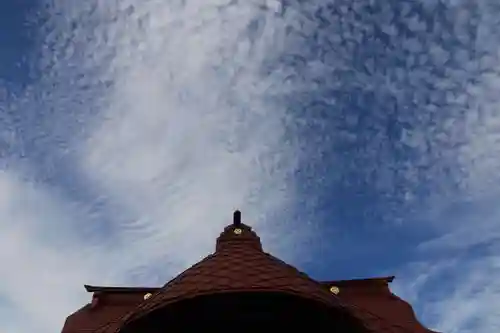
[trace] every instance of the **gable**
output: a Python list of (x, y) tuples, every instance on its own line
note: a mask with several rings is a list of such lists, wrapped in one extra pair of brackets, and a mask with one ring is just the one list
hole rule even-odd
[(381, 319), (395, 329), (400, 328), (403, 332), (422, 333), (431, 333), (434, 332), (424, 327), (417, 318), (415, 313), (411, 305), (393, 293), (389, 288), (389, 284), (393, 281), (394, 277), (390, 277), (333, 281), (324, 281), (320, 282), (323, 286), (332, 292), (337, 292), (337, 296), (346, 303), (351, 304), (363, 311), (367, 312)]
[[(410, 304), (406, 302), (391, 292), (389, 285), (395, 277), (383, 277), (379, 278), (345, 280), (319, 281), (320, 285), (330, 292), (337, 292), (336, 296), (347, 304), (351, 304), (363, 312), (367, 312), (380, 319), (392, 328), (415, 333), (432, 333), (432, 331), (425, 328), (418, 320)], [(124, 316), (136, 309), (144, 300), (146, 294), (153, 293), (161, 288), (105, 287), (85, 286), (86, 290), (92, 293), (92, 301), (68, 317), (65, 323), (62, 333), (71, 333), (94, 332), (100, 328), (104, 328), (111, 323), (119, 323)]]
[(67, 318), (63, 328), (62, 333), (70, 333), (93, 332), (111, 322), (116, 321), (132, 310), (144, 300), (144, 296), (157, 290), (157, 288), (133, 288), (111, 287), (104, 287), (84, 286), (88, 292), (93, 292), (90, 303), (85, 305)]

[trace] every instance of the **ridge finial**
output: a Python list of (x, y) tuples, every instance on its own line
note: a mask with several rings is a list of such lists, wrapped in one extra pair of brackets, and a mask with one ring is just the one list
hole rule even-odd
[(235, 227), (239, 227), (241, 224), (241, 212), (238, 210), (236, 210), (233, 214), (233, 224)]

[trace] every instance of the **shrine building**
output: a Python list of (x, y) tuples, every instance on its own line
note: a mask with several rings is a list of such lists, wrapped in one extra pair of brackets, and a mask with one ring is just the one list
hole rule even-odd
[(61, 333), (143, 333), (213, 331), (297, 330), (314, 332), (371, 333), (437, 333), (426, 328), (418, 321), (411, 305), (391, 292), (389, 285), (393, 280), (394, 276), (332, 281), (318, 281), (268, 253), (264, 252), (258, 235), (248, 225), (241, 223), (241, 212), (235, 211), (233, 218), (233, 223), (225, 228), (216, 241), (215, 251), (159, 288), (137, 287), (84, 286), (92, 296), (89, 303), (67, 317)]

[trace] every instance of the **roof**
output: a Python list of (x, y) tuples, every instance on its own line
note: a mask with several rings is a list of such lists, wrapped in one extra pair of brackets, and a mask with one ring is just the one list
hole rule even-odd
[(86, 285), (85, 288), (88, 292), (93, 292), (91, 302), (85, 305), (67, 318), (64, 325), (62, 332), (67, 333), (94, 332), (98, 329), (108, 325), (110, 322), (118, 320), (142, 302), (144, 301), (144, 295), (159, 288), (133, 288), (111, 287), (95, 287)]
[(393, 280), (394, 276), (350, 280), (316, 281), (286, 263), (263, 251), (260, 239), (250, 226), (241, 223), (240, 212), (235, 212), (233, 223), (226, 227), (217, 240), (215, 252), (211, 254), (167, 283), (161, 288), (84, 286), (86, 290), (93, 293), (92, 302), (68, 317), (62, 333), (76, 333), (83, 332), (106, 333), (119, 332), (130, 323), (146, 318), (155, 311), (166, 308), (184, 300), (196, 299), (200, 296), (220, 295), (235, 293), (267, 292), (287, 294), (314, 301), (332, 309), (345, 313), (362, 322), (367, 332), (404, 332), (421, 333), (430, 332), (419, 323), (411, 306), (390, 291), (389, 285)]
[(292, 266), (263, 251), (260, 240), (251, 227), (240, 222), (236, 218), (236, 222), (226, 227), (217, 240), (215, 253), (208, 256), (169, 282), (154, 294), (151, 298), (139, 305), (136, 309), (123, 319), (122, 325), (145, 316), (155, 310), (179, 301), (204, 295), (223, 293), (252, 292), (277, 292), (295, 295), (305, 299), (311, 299), (331, 307), (346, 308), (338, 297), (321, 287), (320, 283), (312, 279)]
[(125, 287), (97, 286), (83, 285), (87, 292), (107, 293), (110, 294), (134, 294), (147, 293), (151, 293), (155, 292), (161, 288), (157, 287)]
[[(338, 287), (339, 291), (337, 296), (342, 300), (382, 318), (386, 321), (398, 326), (404, 321), (406, 327), (413, 327), (412, 332), (430, 333), (431, 331), (424, 328), (417, 319), (411, 306), (403, 300), (391, 293), (389, 289), (383, 287), (384, 283), (389, 283), (395, 277), (377, 277), (364, 279), (320, 281), (319, 283), (328, 291), (332, 287)], [(92, 332), (97, 333), (114, 331), (119, 328), (119, 322), (124, 315), (133, 311), (144, 299), (145, 295), (160, 290), (160, 287), (118, 287), (96, 286), (85, 286), (86, 291), (96, 294), (107, 301), (100, 303), (93, 310), (90, 303), (68, 317), (62, 333)]]
[(362, 286), (372, 286), (387, 285), (390, 283), (392, 283), (395, 278), (395, 276), (389, 276), (385, 277), (368, 278), (360, 279), (339, 280), (327, 281), (320, 281), (321, 284), (329, 284), (334, 283), (337, 285), (344, 285), (355, 286), (353, 285)]
[(363, 313), (365, 318), (370, 318), (374, 325), (378, 327), (387, 326), (382, 332), (389, 332), (393, 331), (398, 332), (429, 333), (433, 332), (422, 325), (416, 316), (415, 312), (410, 304), (391, 292), (389, 285), (394, 279), (394, 276), (381, 277), (362, 279), (323, 281), (320, 282), (325, 289), (333, 290), (337, 292), (337, 296), (345, 302), (354, 306), (355, 310)]

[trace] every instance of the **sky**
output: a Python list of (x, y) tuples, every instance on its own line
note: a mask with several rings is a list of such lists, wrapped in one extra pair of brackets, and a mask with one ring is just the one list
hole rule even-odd
[(66, 316), (91, 300), (82, 285), (160, 286), (214, 250), (215, 238), (230, 221), (233, 209), (242, 209), (244, 222), (252, 226), (261, 237), (265, 249), (318, 279), (329, 280), (396, 275), (392, 290), (412, 304), (420, 321), (427, 327), (447, 333), (492, 333), (500, 328), (500, 144), (500, 7), (495, 0), (140, 0), (4, 0), (0, 2), (0, 331), (9, 333), (60, 332)]

